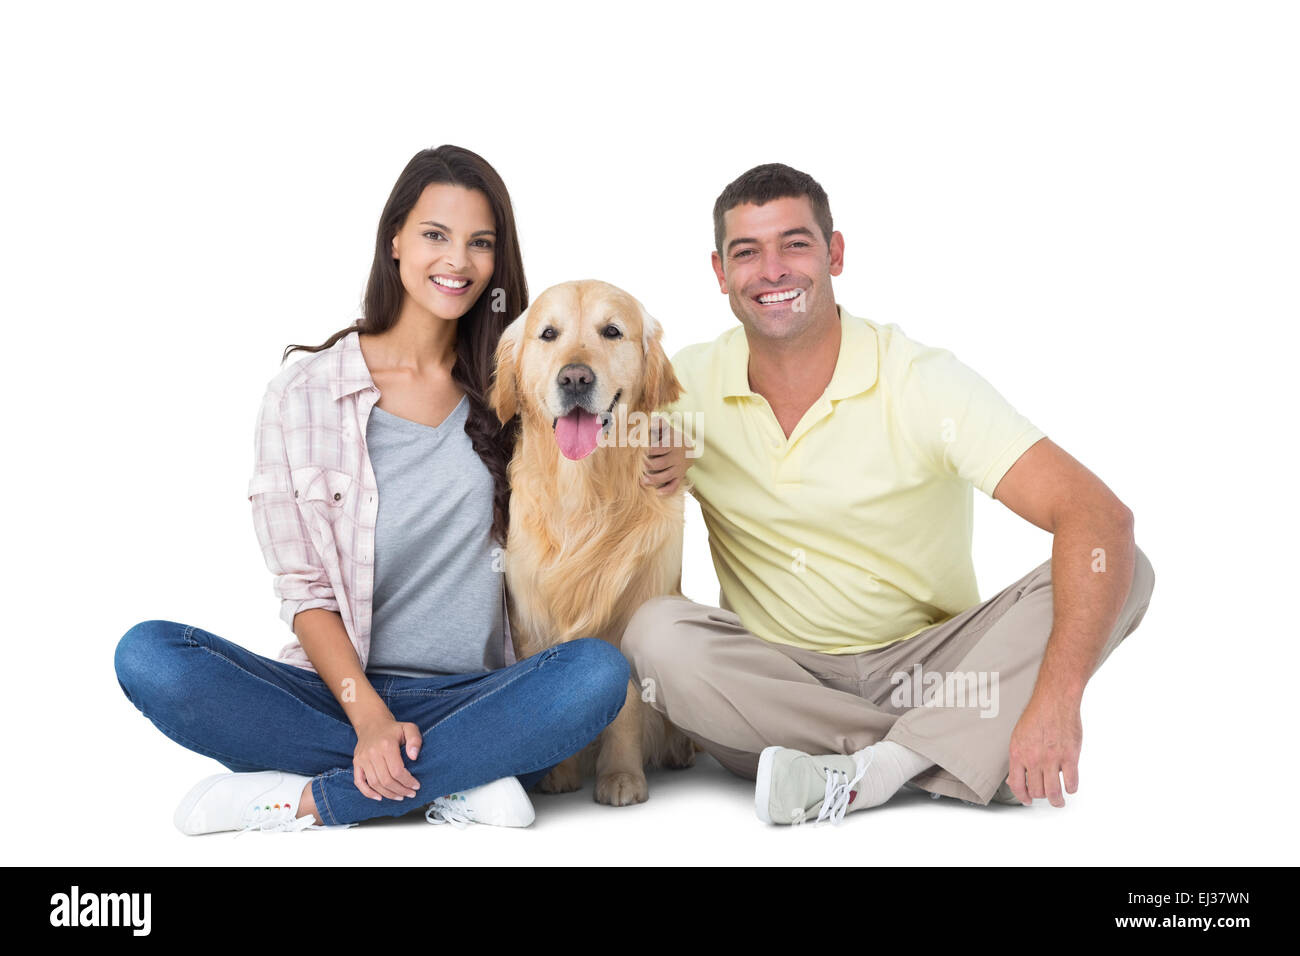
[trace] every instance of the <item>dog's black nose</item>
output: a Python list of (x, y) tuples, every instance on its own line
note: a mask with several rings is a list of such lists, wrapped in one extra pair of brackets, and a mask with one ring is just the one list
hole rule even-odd
[(564, 366), (559, 372), (557, 379), (557, 383), (564, 394), (570, 396), (580, 396), (590, 391), (595, 382), (595, 373), (588, 365), (575, 363)]

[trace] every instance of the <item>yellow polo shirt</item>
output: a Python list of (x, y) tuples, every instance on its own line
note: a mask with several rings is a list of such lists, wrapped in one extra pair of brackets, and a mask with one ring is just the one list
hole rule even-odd
[(857, 653), (903, 640), (980, 602), (972, 562), (973, 486), (991, 497), (1000, 479), (1023, 452), (1046, 435), (1013, 408), (989, 383), (949, 352), (908, 339), (895, 325), (880, 326), (840, 308), (841, 344), (834, 373), (823, 395), (808, 410), (787, 439), (767, 401), (748, 387), (749, 346), (743, 326), (736, 326), (712, 341), (682, 348), (671, 360), (686, 393), (665, 411), (692, 414), (700, 456), (688, 459), (688, 479), (700, 504), (721, 589), (720, 604), (736, 612), (747, 629), (765, 640), (833, 654)]

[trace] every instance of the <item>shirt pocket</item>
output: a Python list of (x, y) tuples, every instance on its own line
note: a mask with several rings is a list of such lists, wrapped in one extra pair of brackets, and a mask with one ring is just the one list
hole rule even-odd
[(292, 470), (291, 476), (294, 496), (300, 508), (306, 513), (319, 515), (332, 524), (349, 503), (349, 495), (353, 482), (352, 476), (345, 472), (314, 466), (307, 466)]

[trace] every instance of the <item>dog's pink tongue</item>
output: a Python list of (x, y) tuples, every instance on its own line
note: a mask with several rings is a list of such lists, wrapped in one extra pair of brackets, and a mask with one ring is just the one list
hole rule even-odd
[(586, 457), (595, 449), (601, 429), (601, 423), (597, 416), (581, 409), (576, 408), (567, 415), (558, 419), (555, 428), (556, 440), (563, 455), (570, 460), (579, 460)]

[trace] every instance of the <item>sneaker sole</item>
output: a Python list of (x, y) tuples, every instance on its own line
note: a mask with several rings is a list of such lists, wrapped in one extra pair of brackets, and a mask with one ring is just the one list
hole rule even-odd
[(758, 818), (766, 824), (774, 824), (769, 812), (772, 769), (775, 753), (783, 748), (779, 746), (769, 746), (761, 752), (756, 773), (755, 790), (755, 808)]

